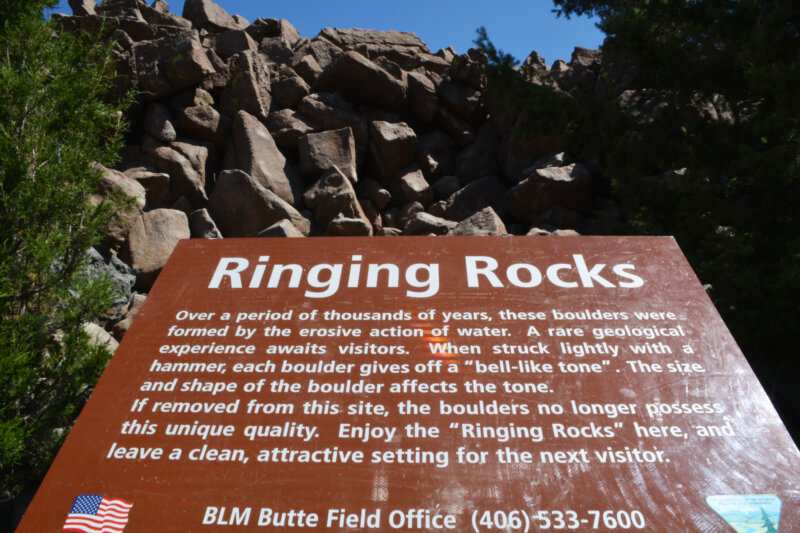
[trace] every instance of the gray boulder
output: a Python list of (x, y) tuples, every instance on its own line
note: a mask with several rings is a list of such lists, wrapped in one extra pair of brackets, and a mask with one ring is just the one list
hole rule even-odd
[(214, 239), (223, 238), (215, 223), (206, 209), (202, 208), (191, 212), (189, 216), (189, 221), (191, 236), (191, 238), (210, 239)]
[(261, 231), (256, 235), (259, 237), (278, 237), (297, 238), (305, 236), (295, 227), (289, 219), (284, 219), (276, 223)]
[(355, 141), (350, 127), (340, 129), (307, 134), (299, 138), (298, 143), (300, 162), (300, 170), (303, 175), (315, 179), (335, 166), (353, 183), (357, 183)]
[(375, 63), (356, 52), (349, 51), (342, 54), (323, 71), (316, 80), (313, 87), (315, 91), (328, 92), (339, 92), (361, 102), (399, 112), (404, 109), (407, 89), (406, 85)]
[(483, 235), (494, 236), (501, 236), (507, 234), (508, 232), (502, 220), (491, 207), (486, 207), (465, 219), (460, 222), (448, 232), (448, 235), (458, 236), (465, 235), (470, 235), (479, 236)]
[(227, 59), (236, 54), (246, 51), (254, 51), (258, 50), (258, 45), (246, 31), (239, 29), (234, 29), (223, 32), (216, 36), (214, 43), (214, 49), (217, 55), (223, 59)]
[(352, 183), (338, 168), (334, 167), (319, 178), (303, 195), (304, 202), (314, 213), (314, 218), (318, 227), (327, 228), (329, 223), (340, 214), (345, 218), (352, 219), (362, 219), (370, 228), (371, 235), (371, 226), (358, 201)]
[(223, 150), (232, 134), (232, 120), (226, 115), (221, 115), (212, 105), (198, 105), (193, 107), (180, 108), (176, 114), (179, 128), (186, 136), (204, 140), (212, 143)]
[(494, 211), (502, 215), (505, 211), (504, 206), (504, 199), (506, 188), (500, 179), (494, 176), (489, 176), (475, 181), (460, 189), (449, 197), (432, 205), (427, 211), (433, 215), (456, 221), (461, 221), (487, 207), (492, 207)]
[(407, 223), (403, 231), (404, 235), (426, 235), (431, 234), (440, 235), (444, 235), (457, 226), (455, 222), (438, 217), (424, 212), (417, 212)]
[(227, 170), (220, 173), (209, 201), (209, 212), (224, 237), (254, 237), (262, 230), (284, 219), (288, 219), (304, 235), (310, 232), (310, 222), (298, 212), (293, 207), (270, 190), (264, 187), (254, 178), (239, 170)]
[(131, 297), (131, 293), (136, 281), (136, 277), (130, 267), (116, 257), (112, 255), (108, 261), (94, 248), (90, 248), (87, 252), (87, 274), (92, 280), (105, 276), (109, 279), (114, 289), (114, 300), (108, 309), (103, 313), (102, 320), (114, 322), (120, 319), (126, 311)]
[(230, 78), (222, 92), (221, 103), (223, 112), (232, 116), (239, 111), (245, 111), (259, 119), (266, 120), (271, 106), (270, 83), (270, 74), (267, 66), (256, 51), (248, 50), (235, 55), (229, 60)]
[(372, 227), (368, 220), (360, 218), (348, 218), (339, 213), (334, 219), (329, 222), (326, 228), (326, 234), (330, 236), (372, 236)]
[(414, 130), (405, 123), (391, 123), (383, 121), (371, 121), (370, 126), (370, 138), (369, 149), (371, 165), (380, 182), (388, 185), (392, 183), (399, 170), (413, 162), (417, 138)]
[(266, 125), (276, 144), (282, 147), (292, 149), (297, 149), (299, 138), (309, 133), (321, 130), (321, 126), (304, 117), (297, 112), (290, 109), (283, 109), (269, 114)]
[(553, 207), (560, 207), (583, 213), (591, 211), (592, 202), (591, 191), (591, 177), (588, 171), (580, 164), (573, 164), (563, 167), (549, 167), (536, 170), (507, 192), (506, 199), (507, 210), (513, 215), (521, 220), (528, 222), (533, 222), (545, 211)]
[(369, 135), (369, 127), (367, 121), (359, 114), (355, 112), (352, 108), (339, 94), (331, 93), (312, 93), (303, 99), (298, 109), (303, 116), (320, 125), (325, 130), (334, 130), (348, 127), (352, 129), (356, 145), (357, 157), (360, 162), (366, 152)]
[(239, 23), (217, 4), (210, 0), (186, 0), (183, 9), (182, 16), (192, 22), (194, 26), (212, 33), (218, 33), (227, 30), (241, 29)]
[(215, 71), (204, 51), (195, 32), (181, 31), (168, 34), (158, 39), (136, 43), (131, 51), (135, 59), (137, 84), (145, 101), (153, 101), (175, 93), (200, 82)]
[(145, 131), (159, 141), (168, 142), (174, 141), (177, 135), (172, 118), (167, 107), (162, 104), (157, 102), (153, 102), (148, 105), (143, 124)]
[(141, 214), (131, 231), (125, 246), (122, 250), (122, 258), (131, 268), (136, 277), (135, 289), (142, 291), (148, 291), (179, 241), (190, 238), (190, 232), (187, 218), (184, 212), (170, 209), (156, 209)]
[(278, 149), (272, 137), (266, 127), (257, 119), (244, 111), (239, 111), (234, 120), (233, 128), (236, 168), (240, 169), (250, 176), (263, 187), (273, 192), (286, 202), (295, 206), (299, 200), (302, 187), (300, 178), (296, 175), (294, 170)]

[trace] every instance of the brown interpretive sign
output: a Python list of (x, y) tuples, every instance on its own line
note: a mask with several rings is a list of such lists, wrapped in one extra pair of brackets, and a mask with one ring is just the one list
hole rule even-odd
[(800, 532), (800, 455), (766, 395), (673, 239), (664, 237), (411, 237), (407, 238), (239, 239), (182, 241), (166, 265), (44, 480), (18, 531), (228, 532), (233, 531), (399, 531), (514, 532), (567, 531), (748, 532)]

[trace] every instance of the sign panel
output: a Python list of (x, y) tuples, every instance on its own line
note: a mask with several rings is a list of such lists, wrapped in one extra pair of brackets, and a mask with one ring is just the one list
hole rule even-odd
[(32, 503), (19, 531), (41, 533), (85, 523), (123, 532), (314, 531), (681, 531), (800, 531), (800, 456), (765, 394), (672, 238), (413, 237), (181, 241), (106, 371)]

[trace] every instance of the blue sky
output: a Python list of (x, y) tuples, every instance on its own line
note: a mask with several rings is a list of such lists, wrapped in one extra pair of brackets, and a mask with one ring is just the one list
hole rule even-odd
[[(486, 27), (490, 37), (496, 46), (522, 60), (533, 50), (537, 50), (550, 66), (558, 58), (569, 60), (574, 46), (597, 48), (602, 43), (603, 35), (594, 25), (594, 21), (584, 17), (570, 19), (558, 18), (552, 12), (553, 4), (548, 0), (461, 0), (457, 1), (413, 0), (386, 1), (372, 0), (219, 0), (218, 4), (231, 14), (239, 14), (251, 22), (259, 17), (284, 18), (293, 24), (303, 37), (313, 37), (324, 27), (388, 29), (413, 32), (421, 37), (432, 51), (452, 45), (459, 53), (467, 52), (476, 36), (475, 30), (480, 26)], [(167, 0), (173, 13), (182, 14), (183, 0)], [(66, 0), (61, 0), (57, 12), (71, 13)]]

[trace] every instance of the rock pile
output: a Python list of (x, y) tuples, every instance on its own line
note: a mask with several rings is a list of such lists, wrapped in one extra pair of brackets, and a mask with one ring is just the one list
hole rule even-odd
[[(303, 38), (288, 21), (260, 18), (251, 23), (227, 12), (210, 0), (186, 0), (181, 17), (171, 14), (164, 0), (149, 5), (140, 0), (70, 0), (74, 15), (58, 17), (64, 30), (103, 29), (115, 43), (116, 70), (124, 77), (117, 90), (140, 90), (139, 102), (129, 113), (133, 128), (117, 169), (105, 169), (101, 194), (120, 189), (137, 205), (133, 212), (123, 214), (109, 226), (107, 249), (130, 268), (136, 292), (147, 292), (178, 240), (186, 238), (254, 237), (325, 235), (436, 235), (571, 234), (593, 232), (588, 216), (594, 207), (593, 176), (582, 164), (565, 161), (558, 151), (558, 139), (525, 137), (514, 130), (516, 117), (499, 98), (487, 93), (481, 66), (486, 60), (476, 48), (462, 55), (449, 48), (432, 53), (416, 35), (407, 32), (325, 28), (314, 39)], [(597, 83), (602, 58), (599, 52), (577, 48), (570, 63), (558, 61), (549, 69), (534, 51), (527, 61), (544, 79), (567, 92)], [(131, 317), (119, 308), (106, 327), (120, 337)], [(141, 305), (140, 298), (131, 300), (131, 310)]]

